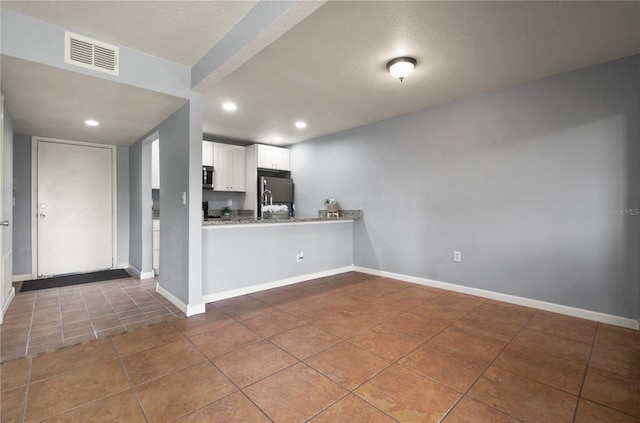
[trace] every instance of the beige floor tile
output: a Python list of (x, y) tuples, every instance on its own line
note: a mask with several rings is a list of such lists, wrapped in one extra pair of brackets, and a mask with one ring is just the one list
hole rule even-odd
[(197, 350), (195, 346), (187, 339), (182, 339), (175, 342), (169, 343), (128, 355), (122, 358), (122, 362), (132, 384), (135, 386), (198, 363), (205, 361), (206, 357)]
[(347, 394), (348, 392), (336, 384), (303, 363), (299, 363), (258, 382), (244, 389), (249, 398), (259, 407), (274, 421), (282, 422), (305, 421), (315, 415)]
[(481, 378), (471, 389), (468, 395), (473, 398), (518, 419), (526, 421), (555, 422), (572, 422), (577, 402), (577, 397), (543, 384), (501, 369), (490, 367)]
[(404, 367), (449, 387), (459, 392), (465, 392), (487, 367), (484, 363), (479, 362), (468, 356), (437, 345), (431, 342), (428, 342), (401, 359), (398, 363)]
[(238, 386), (242, 388), (294, 364), (298, 362), (298, 360), (266, 340), (264, 340), (246, 346), (226, 354), (217, 357), (213, 360), (214, 364), (234, 382)]
[(301, 360), (306, 358), (341, 342), (341, 338), (322, 330), (310, 324), (306, 324), (271, 337), (270, 340), (284, 350)]
[(519, 421), (512, 417), (473, 399), (465, 397), (454, 408), (443, 421), (443, 423), (468, 423), (472, 422), (479, 423), (515, 423)]
[(407, 422), (439, 422), (459, 398), (460, 394), (451, 389), (408, 370), (398, 365), (393, 365), (356, 390), (354, 393), (382, 411), (400, 421)]
[(43, 421), (45, 423), (91, 422), (110, 422), (145, 423), (146, 421), (132, 391), (128, 390), (118, 394), (84, 405), (51, 418)]
[(349, 339), (349, 341), (366, 349), (388, 360), (394, 361), (405, 355), (419, 346), (423, 341), (404, 334), (394, 329), (384, 326), (377, 326), (360, 333)]
[(184, 336), (170, 323), (155, 325), (112, 337), (112, 341), (120, 355), (124, 356), (168, 343), (184, 339)]
[(42, 381), (29, 384), (29, 392), (26, 409), (25, 422), (36, 421), (71, 409), (88, 403), (129, 389), (129, 385), (120, 364), (114, 360), (91, 366), (79, 368)]
[(507, 347), (495, 361), (492, 365), (531, 379), (554, 387), (575, 395), (579, 395), (586, 368), (585, 365), (570, 361), (542, 352), (513, 344)]
[(175, 423), (191, 423), (214, 422), (237, 423), (267, 423), (272, 422), (259, 409), (240, 392), (236, 392), (181, 418), (177, 419)]
[(150, 422), (166, 422), (187, 414), (228, 395), (237, 390), (210, 362), (203, 362), (140, 385), (136, 389), (145, 413)]
[(319, 414), (309, 421), (312, 423), (324, 423), (347, 422), (387, 423), (392, 423), (397, 421), (357, 396), (350, 394)]
[(195, 335), (189, 337), (199, 350), (203, 352), (208, 358), (212, 358), (221, 355), (262, 339), (262, 337), (249, 329), (238, 323), (234, 323), (215, 330)]
[(352, 390), (374, 376), (383, 369), (391, 364), (391, 362), (364, 349), (347, 341), (346, 341), (323, 351), (305, 360), (307, 364), (324, 375), (348, 389)]

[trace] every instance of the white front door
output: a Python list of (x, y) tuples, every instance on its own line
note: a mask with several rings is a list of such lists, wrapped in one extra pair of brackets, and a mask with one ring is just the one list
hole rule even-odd
[(61, 142), (45, 140), (36, 140), (37, 154), (36, 218), (37, 224), (37, 276), (46, 276), (109, 269), (113, 267), (113, 147), (107, 146), (69, 144)]

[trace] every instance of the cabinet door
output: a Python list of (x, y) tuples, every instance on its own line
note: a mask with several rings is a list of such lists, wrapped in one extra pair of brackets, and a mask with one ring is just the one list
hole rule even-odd
[(229, 151), (230, 175), (229, 173), (230, 190), (237, 192), (246, 192), (245, 173), (245, 147), (231, 147)]
[(159, 153), (159, 139), (152, 142), (152, 189), (158, 189), (160, 188)]
[(202, 165), (205, 166), (214, 166), (214, 159), (213, 142), (205, 141), (203, 141), (202, 146)]
[(258, 145), (258, 154), (257, 167), (260, 168), (273, 169), (272, 151), (271, 147), (266, 145)]
[(290, 170), (289, 150), (282, 148), (274, 148), (272, 151), (272, 158), (274, 165), (275, 169), (282, 170)]
[(229, 148), (227, 145), (218, 143), (213, 143), (213, 155), (214, 177), (214, 191), (228, 191), (230, 185), (229, 176), (229, 167), (228, 152)]

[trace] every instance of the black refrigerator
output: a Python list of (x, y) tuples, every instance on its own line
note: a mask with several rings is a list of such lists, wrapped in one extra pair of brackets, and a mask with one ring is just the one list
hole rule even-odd
[(294, 200), (294, 185), (293, 180), (289, 178), (270, 177), (260, 176), (258, 183), (258, 216), (262, 215), (261, 210), (261, 206), (265, 204), (265, 200), (267, 204), (281, 205), (283, 204), (288, 206), (289, 213), (291, 216)]

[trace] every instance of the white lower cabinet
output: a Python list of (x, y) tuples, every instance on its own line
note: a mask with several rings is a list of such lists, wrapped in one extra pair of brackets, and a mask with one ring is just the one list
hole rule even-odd
[(152, 220), (152, 226), (153, 230), (152, 235), (152, 241), (153, 257), (152, 266), (155, 273), (157, 276), (159, 273), (159, 248), (160, 226), (160, 220)]

